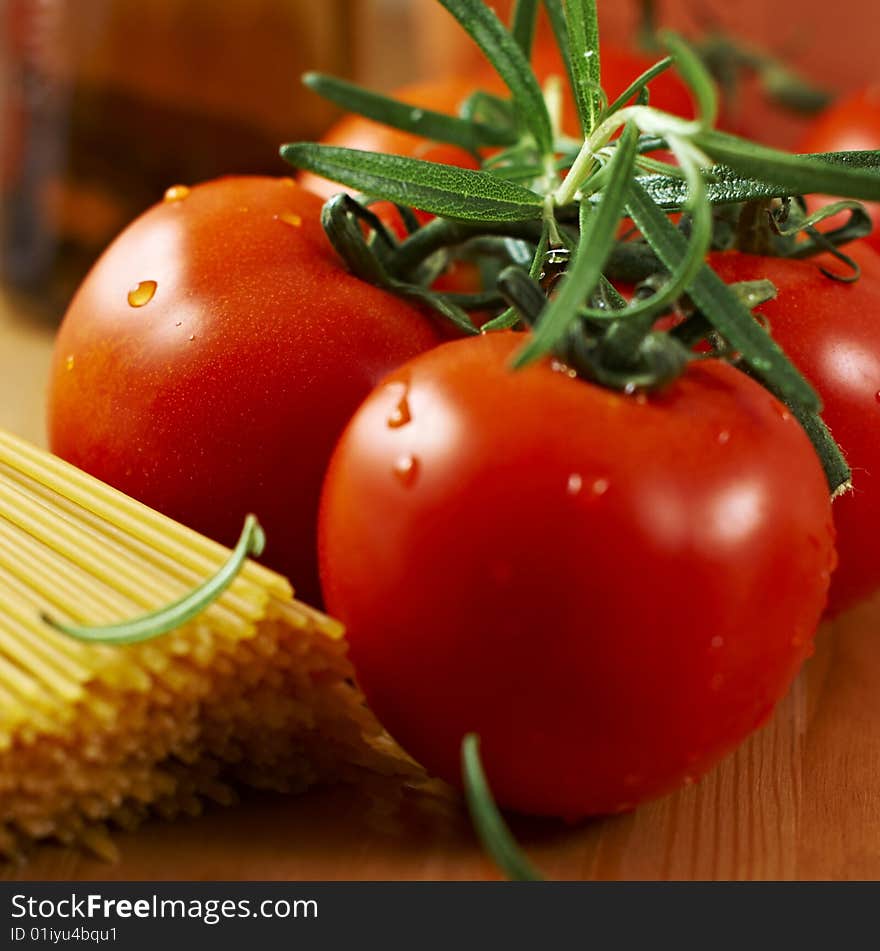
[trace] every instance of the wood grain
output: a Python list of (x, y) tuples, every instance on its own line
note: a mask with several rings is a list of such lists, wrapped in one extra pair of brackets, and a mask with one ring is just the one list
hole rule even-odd
[(10, 298), (0, 295), (0, 427), (21, 435), (40, 445), (45, 444), (44, 409), (44, 397), (50, 359), (53, 328), (35, 314), (16, 308)]
[[(880, 599), (822, 628), (816, 654), (768, 724), (700, 783), (620, 817), (568, 827), (557, 823), (520, 820), (513, 824), (518, 835), (546, 876), (560, 879), (645, 880), (880, 879)], [(61, 848), (42, 848), (28, 866), (0, 870), (4, 878), (78, 880), (98, 879), (429, 880), (493, 878), (495, 873), (475, 844), (459, 801), (450, 791), (435, 795), (407, 794), (377, 778), (369, 788), (318, 789), (298, 798), (246, 794), (237, 807), (209, 809), (206, 816), (169, 823), (154, 822), (137, 832), (117, 837), (124, 859), (113, 866)], [(41, 443), (44, 387), (51, 343), (51, 330), (15, 315), (0, 299), (0, 425)]]

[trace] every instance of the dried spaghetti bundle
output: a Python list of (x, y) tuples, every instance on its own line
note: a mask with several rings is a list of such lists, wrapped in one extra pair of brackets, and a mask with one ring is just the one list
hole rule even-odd
[(41, 612), (78, 624), (102, 624), (159, 609), (218, 571), (230, 551), (139, 504), (55, 458), (0, 431), (0, 855), (15, 856), (34, 840), (53, 839), (113, 853), (108, 826), (132, 827), (152, 812), (165, 816), (198, 811), (204, 798), (228, 802), (235, 782), (294, 792), (317, 782), (355, 779), (365, 770), (414, 776), (418, 773), (381, 731), (353, 684), (339, 624), (296, 601), (286, 580), (251, 561), (219, 599), (192, 621), (160, 639), (127, 646), (89, 645), (49, 628), (40, 618)]

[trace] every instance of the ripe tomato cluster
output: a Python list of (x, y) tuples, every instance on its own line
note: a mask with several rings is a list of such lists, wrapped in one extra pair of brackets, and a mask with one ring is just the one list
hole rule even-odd
[[(880, 527), (880, 444), (870, 435), (880, 412), (880, 256), (864, 241), (846, 250), (862, 269), (857, 283), (837, 282), (818, 269), (838, 264), (717, 252), (709, 263), (728, 282), (771, 279), (779, 294), (759, 309), (774, 335), (825, 401), (825, 418), (854, 468), (854, 491), (832, 504), (818, 456), (797, 419), (762, 386), (727, 361), (695, 360), (675, 382), (652, 393), (611, 391), (548, 359), (515, 373), (509, 367), (524, 335), (505, 331), (455, 341), (418, 307), (347, 272), (321, 229), (322, 198), (340, 190), (313, 175), (299, 180), (234, 177), (171, 191), (114, 242), (78, 290), (58, 336), (48, 405), (52, 450), (114, 486), (229, 545), (254, 509), (268, 532), (267, 562), (292, 577), (301, 598), (320, 601), (346, 624), (355, 668), (368, 700), (395, 738), (433, 772), (456, 783), (462, 736), (476, 731), (493, 788), (501, 804), (526, 812), (571, 817), (620, 811), (697, 778), (767, 718), (808, 655), (823, 610), (841, 611), (880, 585), (871, 541)], [(349, 116), (328, 134), (328, 143), (477, 168), (480, 156)], [(410, 88), (401, 95), (414, 106), (453, 113), (478, 85), (501, 92), (490, 78), (480, 76)], [(625, 51), (605, 50), (603, 84), (613, 96), (650, 64)], [(688, 89), (670, 73), (658, 78), (653, 103), (680, 115), (693, 114)], [(562, 70), (558, 52), (539, 46), (533, 64), (541, 80)], [(474, 291), (479, 272), (467, 269), (439, 278), (443, 290)], [(810, 146), (826, 151), (845, 144), (829, 119)], [(399, 238), (406, 228), (393, 204), (373, 208)], [(563, 101), (562, 127), (576, 133), (574, 103)]]

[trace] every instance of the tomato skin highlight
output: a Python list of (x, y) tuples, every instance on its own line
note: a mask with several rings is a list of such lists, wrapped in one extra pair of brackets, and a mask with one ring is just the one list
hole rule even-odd
[[(336, 438), (361, 400), (387, 371), (440, 341), (442, 335), (430, 320), (397, 298), (354, 278), (343, 269), (320, 226), (321, 201), (286, 178), (228, 177), (193, 187), (183, 200), (161, 202), (136, 220), (112, 243), (76, 293), (58, 335), (51, 376), (48, 423), (52, 451), (134, 497), (226, 544), (234, 543), (249, 510), (258, 515), (267, 532), (266, 562), (290, 576), (303, 598), (318, 599), (315, 533), (320, 484)], [(145, 280), (156, 282), (152, 298), (138, 308), (128, 303), (129, 290)]]
[(880, 559), (877, 555), (877, 539), (880, 534), (880, 401), (880, 256), (863, 242), (855, 242), (842, 249), (861, 265), (861, 278), (852, 285), (835, 281), (820, 273), (820, 265), (840, 274), (848, 268), (827, 254), (806, 262), (729, 252), (710, 255), (710, 264), (725, 281), (769, 279), (777, 286), (778, 296), (755, 310), (768, 321), (771, 333), (817, 390), (824, 403), (823, 417), (853, 469), (853, 491), (835, 499), (833, 510), (840, 563), (833, 576), (829, 598), (829, 613), (836, 614), (880, 588)]
[(493, 793), (503, 806), (524, 812), (572, 818), (621, 811), (700, 775), (767, 718), (810, 651), (834, 558), (830, 503), (822, 469), (801, 427), (768, 392), (727, 364), (706, 360), (660, 394), (633, 398), (570, 378), (544, 363), (513, 374), (507, 367), (523, 337), (501, 332), (444, 345), (392, 372), (354, 415), (334, 454), (324, 486), (319, 524), (321, 575), (327, 607), (346, 624), (356, 673), (373, 709), (395, 738), (429, 770), (457, 784), (460, 739), (477, 731)]
[[(836, 102), (816, 120), (800, 143), (799, 152), (819, 152), (880, 149), (880, 83), (863, 89)], [(864, 202), (873, 223), (873, 230), (865, 240), (880, 253), (880, 202)], [(836, 199), (810, 196), (809, 207), (814, 210)]]

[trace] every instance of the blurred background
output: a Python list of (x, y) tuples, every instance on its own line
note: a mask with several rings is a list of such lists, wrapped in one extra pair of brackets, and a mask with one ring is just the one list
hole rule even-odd
[[(59, 319), (73, 290), (92, 261), (129, 219), (159, 198), (167, 186), (231, 172), (286, 173), (276, 148), (283, 141), (319, 136), (334, 118), (334, 110), (300, 87), (298, 77), (306, 68), (330, 71), (386, 90), (417, 78), (467, 72), (475, 62), (474, 48), (435, 0), (0, 0), (0, 270), (5, 308), (52, 323)], [(599, 0), (604, 41), (631, 46), (638, 43), (639, 24), (645, 13), (696, 38), (725, 36), (769, 52), (834, 94), (874, 80), (880, 60), (880, 37), (876, 0), (855, 0), (832, 9), (822, 0), (656, 0)], [(804, 119), (768, 111), (747, 75), (737, 104), (739, 128), (759, 138), (773, 121), (776, 144), (795, 145)], [(511, 2), (496, 0), (495, 8), (505, 16)], [(12, 345), (0, 336), (0, 349)]]

